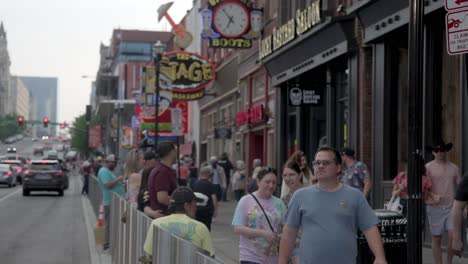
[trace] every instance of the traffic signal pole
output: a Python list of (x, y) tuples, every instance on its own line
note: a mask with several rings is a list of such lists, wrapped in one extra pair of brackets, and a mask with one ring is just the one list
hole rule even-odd
[(408, 132), (408, 211), (408, 234), (407, 239), (408, 243), (407, 252), (407, 264), (422, 264), (422, 223), (421, 219), (422, 215), (422, 162), (422, 118), (423, 96), (424, 56), (424, 1), (418, 0), (409, 0), (410, 9), (409, 20), (409, 83), (408, 87), (409, 91)]

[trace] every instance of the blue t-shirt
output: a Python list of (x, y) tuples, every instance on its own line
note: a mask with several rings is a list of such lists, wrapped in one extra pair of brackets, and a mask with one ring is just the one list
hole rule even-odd
[(293, 228), (301, 229), (301, 238), (300, 243), (299, 256), (301, 263), (314, 264), (356, 264), (357, 244), (356, 242), (358, 229), (365, 231), (380, 222), (363, 195), (357, 190), (348, 186), (344, 185), (335, 192), (326, 192), (319, 189), (316, 185), (312, 186), (300, 189), (295, 192), (290, 202), (285, 219), (286, 224)]
[(117, 178), (108, 168), (104, 167), (103, 167), (99, 170), (98, 174), (98, 178), (99, 186), (103, 194), (103, 205), (106, 206), (110, 205), (110, 201), (111, 197), (110, 192), (114, 192), (118, 194), (123, 197), (125, 196), (125, 190), (121, 182), (117, 182), (115, 185), (110, 188), (105, 187), (105, 184), (116, 179)]
[(360, 161), (356, 161), (353, 165), (348, 168), (344, 171), (344, 175), (342, 177), (342, 182), (363, 192), (364, 188), (364, 179), (369, 177), (369, 172), (368, 168), (366, 164)]

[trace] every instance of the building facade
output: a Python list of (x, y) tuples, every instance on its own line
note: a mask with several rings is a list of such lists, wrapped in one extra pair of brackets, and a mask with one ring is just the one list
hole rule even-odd
[(30, 97), (30, 93), (28, 89), (18, 76), (11, 76), (10, 80), (9, 98), (8, 110), (8, 114), (11, 114), (25, 117), (28, 120), (30, 116), (30, 111), (32, 98)]
[[(45, 117), (49, 117), (50, 122), (57, 122), (57, 107), (58, 79), (54, 77), (40, 77), (18, 76), (18, 78), (22, 81), (29, 91), (30, 97), (34, 100), (29, 104), (34, 108), (30, 109), (35, 115), (30, 119), (40, 121)], [(56, 135), (57, 127), (55, 126), (50, 126), (45, 128), (41, 125), (36, 125), (36, 130), (37, 136), (50, 135)]]
[(6, 115), (8, 111), (8, 94), (10, 83), (9, 85), (10, 77), (10, 67), (11, 63), (7, 47), (7, 35), (2, 21), (0, 24), (0, 116)]

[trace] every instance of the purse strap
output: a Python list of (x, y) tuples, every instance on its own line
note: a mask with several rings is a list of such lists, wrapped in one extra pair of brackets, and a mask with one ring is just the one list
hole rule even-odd
[(256, 196), (251, 193), (250, 194), (255, 200), (260, 207), (265, 216), (269, 226), (272, 231), (273, 232), (275, 233), (273, 226), (272, 226), (268, 216), (267, 215), (264, 209), (256, 197)]

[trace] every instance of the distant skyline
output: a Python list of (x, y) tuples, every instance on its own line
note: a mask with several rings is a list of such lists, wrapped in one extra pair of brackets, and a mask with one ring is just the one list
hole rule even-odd
[[(114, 29), (126, 29), (168, 31), (172, 29), (164, 17), (159, 24), (157, 20), (157, 9), (160, 5), (171, 1), (143, 0), (83, 0), (79, 1), (59, 0), (2, 0), (0, 11), (0, 22), (3, 22), (6, 31), (11, 64), (10, 71), (12, 75), (42, 77), (58, 77), (58, 97), (57, 116), (59, 122), (65, 121), (70, 122), (85, 112), (85, 105), (89, 103), (91, 87), (99, 66), (99, 48), (101, 43), (108, 45)], [(175, 0), (173, 6), (168, 12), (178, 23), (192, 6), (193, 0)]]

